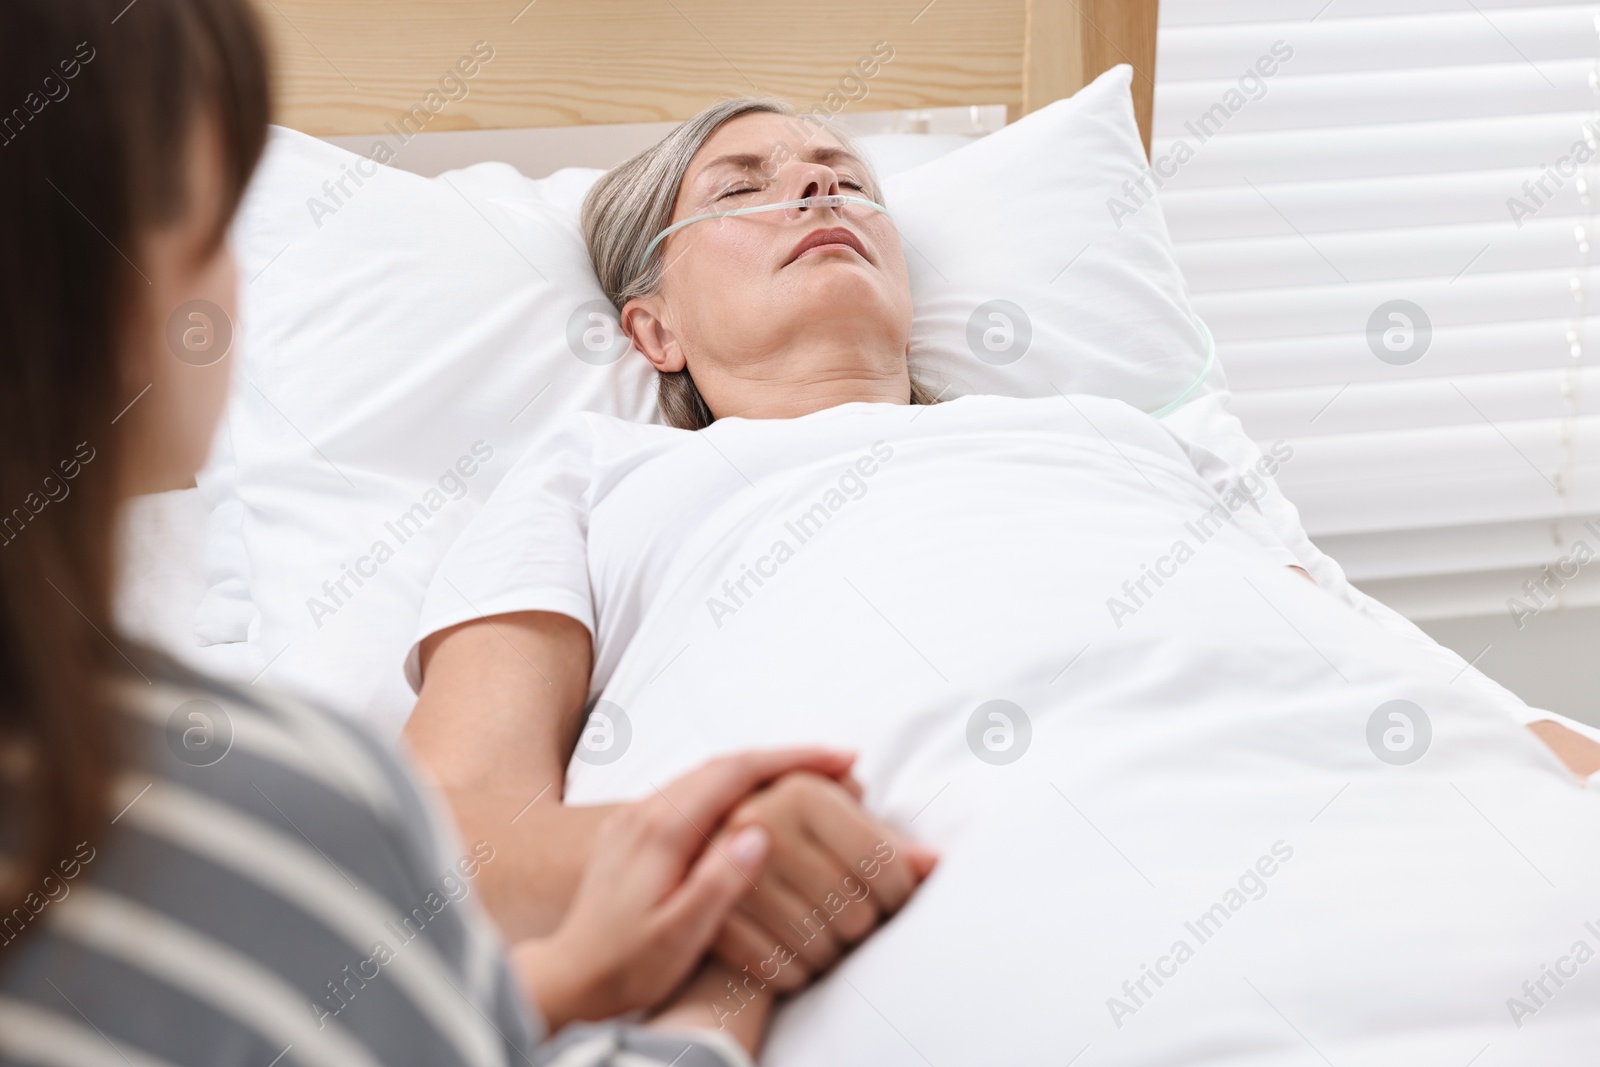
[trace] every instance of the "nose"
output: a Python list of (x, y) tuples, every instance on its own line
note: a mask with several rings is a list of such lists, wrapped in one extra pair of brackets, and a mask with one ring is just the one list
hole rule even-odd
[(803, 199), (815, 196), (838, 195), (840, 190), (837, 172), (823, 163), (798, 162), (791, 165), (791, 173), (785, 176), (784, 186), (787, 192), (785, 199)]

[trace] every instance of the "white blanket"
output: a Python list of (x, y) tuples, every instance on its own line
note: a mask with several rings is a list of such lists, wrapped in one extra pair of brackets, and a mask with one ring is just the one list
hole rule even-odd
[[(942, 851), (942, 864), (903, 913), (779, 1016), (763, 1060), (770, 1064), (1363, 1065), (1593, 1063), (1600, 1023), (1600, 808), (1522, 728), (1415, 651), (1284, 566), (1285, 557), (1219, 501), (1183, 450), (1152, 421), (1113, 401), (966, 401), (925, 410), (863, 406), (834, 417), (852, 433), (795, 438), (787, 469), (769, 469), (776, 426), (731, 419), (706, 434), (735, 469), (768, 468), (697, 513), (614, 663), (603, 696), (626, 713), (626, 751), (611, 762), (574, 761), (567, 797), (580, 802), (634, 796), (722, 751), (805, 741), (857, 747), (869, 805)], [(880, 439), (893, 447), (860, 494), (831, 507), (828, 489)], [(825, 513), (802, 543), (789, 527), (821, 503)], [(750, 568), (770, 575), (725, 593)], [(648, 458), (620, 477), (651, 480)], [(778, 540), (793, 551), (771, 563)]]

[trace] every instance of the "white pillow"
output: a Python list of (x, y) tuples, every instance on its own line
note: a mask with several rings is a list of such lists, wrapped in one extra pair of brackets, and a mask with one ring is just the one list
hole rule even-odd
[(913, 368), (934, 389), (1037, 397), (1078, 392), (1118, 398), (1149, 412), (1169, 404), (1196, 380), (1204, 365), (1204, 347), (1187, 302), (1185, 286), (1158, 204), (1115, 218), (1107, 204), (1148, 169), (1130, 99), (1131, 68), (1125, 65), (1106, 72), (1070, 99), (1060, 100), (949, 155), (884, 180), (886, 201), (904, 242), (915, 311), (912, 339)]
[[(395, 733), (413, 702), (401, 670), (427, 584), (446, 546), (546, 421), (565, 410), (588, 409), (646, 421), (655, 418), (652, 371), (624, 342), (606, 347), (609, 310), (591, 273), (577, 228), (578, 207), (598, 171), (566, 171), (532, 182), (502, 164), (485, 164), (430, 179), (384, 168), (308, 136), (277, 129), (234, 230), (244, 284), (235, 388), (228, 415), (243, 554), (208, 542), (207, 558), (236, 564), (227, 580), (249, 583), (257, 661), (270, 664), (263, 679)], [(1119, 66), (1081, 91), (989, 136), (886, 180), (888, 204), (905, 241), (914, 301), (913, 367), (935, 389), (1029, 396), (1088, 391), (1159, 409), (1195, 381), (1205, 357), (1158, 204), (1117, 221), (1106, 206), (1146, 165), (1128, 93), (1132, 70)], [(227, 456), (207, 475), (215, 508), (210, 538), (225, 538), (230, 521)], [(1191, 428), (1189, 434), (1226, 456), (1255, 448), (1233, 420), (1218, 431), (1238, 438), (1220, 443)], [(460, 502), (427, 492), (442, 477), (467, 485)], [(415, 535), (387, 527), (419, 503)], [(586, 338), (616, 362), (591, 366)], [(480, 439), (493, 456), (479, 461), (470, 450)], [(472, 477), (446, 475), (460, 459)], [(393, 553), (377, 564), (379, 540)]]
[[(593, 174), (531, 182), (504, 164), (487, 164), (429, 179), (379, 165), (300, 133), (277, 128), (233, 230), (242, 290), (235, 382), (227, 416), (250, 598), (259, 614), (258, 660), (269, 665), (262, 679), (394, 734), (413, 703), (400, 669), (424, 591), (441, 554), (499, 478), (554, 415), (576, 408), (646, 420), (654, 410), (652, 371), (642, 358), (622, 359), (628, 345), (607, 324), (608, 305), (594, 280), (576, 224), (577, 203)], [(228, 456), (221, 455), (207, 474), (217, 506), (209, 533), (226, 537)], [(207, 544), (208, 560), (229, 560), (224, 546)]]

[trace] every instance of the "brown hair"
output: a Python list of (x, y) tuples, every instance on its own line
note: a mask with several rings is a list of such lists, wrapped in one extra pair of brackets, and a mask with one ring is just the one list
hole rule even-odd
[[(724, 123), (748, 113), (770, 113), (788, 117), (795, 127), (805, 123), (829, 133), (847, 147), (853, 147), (849, 136), (813, 115), (800, 113), (783, 101), (743, 97), (714, 104), (675, 128), (661, 141), (607, 172), (586, 195), (582, 211), (582, 228), (591, 263), (605, 295), (619, 311), (630, 300), (656, 291), (665, 271), (665, 243), (656, 246), (648, 263), (640, 263), (651, 240), (670, 224), (681, 183), (695, 154)], [(715, 419), (694, 382), (689, 369), (658, 374), (658, 407), (667, 425), (696, 431), (710, 425)], [(935, 403), (937, 399), (912, 376), (910, 401), (915, 404)], [(877, 178), (868, 166), (869, 196), (881, 203), (883, 199)]]
[(185, 163), (193, 131), (202, 119), (216, 122), (227, 171), (225, 212), (215, 225), (219, 242), (264, 145), (269, 109), (267, 59), (256, 20), (242, 0), (7, 0), (0, 7), (0, 109), (0, 178), (0, 494), (0, 843), (9, 862), (0, 883), (0, 915), (10, 915), (53, 865), (105, 831), (111, 779), (118, 768), (109, 685), (128, 666), (112, 641), (113, 541), (124, 443), (114, 422), (126, 400), (126, 347), (132, 323), (149, 313), (146, 280), (131, 261), (147, 232), (182, 215)]

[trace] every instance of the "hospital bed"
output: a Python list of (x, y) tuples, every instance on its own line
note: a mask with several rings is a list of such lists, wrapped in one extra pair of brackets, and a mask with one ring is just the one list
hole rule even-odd
[[(647, 418), (648, 390), (589, 371), (620, 366), (611, 343), (570, 346), (576, 361), (546, 381), (517, 376), (529, 322), (586, 337), (603, 308), (537, 309), (533, 283), (476, 306), (473, 291), (524, 269), (546, 281), (585, 267), (566, 230), (589, 176), (555, 167), (606, 164), (576, 132), (600, 123), (670, 123), (723, 96), (772, 94), (845, 119), (859, 110), (1002, 106), (1013, 130), (1100, 128), (1052, 105), (1123, 62), (1134, 70), (1098, 84), (1133, 101), (1124, 143), (1149, 148), (1155, 2), (832, 2), (780, 11), (737, 2), (277, 2), (261, 7), (279, 52), (280, 124), (264, 174), (293, 192), (252, 191), (237, 227), (245, 287), (234, 397), (200, 487), (142, 500), (129, 514), (123, 626), (191, 663), (242, 682), (291, 688), (393, 734), (408, 705), (399, 662), (432, 568), (495, 474), (552, 405), (591, 403)], [(1150, 745), (1117, 750), (1120, 724), (1102, 715), (1084, 733), (1124, 760), (1090, 758), (1042, 730), (1034, 758), (1011, 775), (946, 745), (906, 771), (881, 754), (864, 762), (870, 803), (943, 847), (949, 862), (907, 913), (779, 1019), (768, 1062), (1131, 1062), (1410, 1062), (1459, 1047), (1461, 1063), (1496, 1045), (1504, 1062), (1556, 1062), (1597, 1035), (1593, 996), (1578, 990), (1506, 1013), (1522, 982), (1584, 938), (1583, 888), (1600, 883), (1596, 862), (1564, 847), (1600, 822), (1514, 722), (1516, 700), (1355, 589), (1307, 541), (1302, 558), (1324, 588), (1271, 587), (1286, 598), (1338, 595), (1361, 617), (1373, 657), (1410, 651), (1432, 665), (1420, 701), (1460, 692), (1470, 711), (1441, 731), (1440, 756), (1405, 778), (1332, 713), (1261, 748), (1278, 758), (1299, 744), (1326, 756), (1315, 772), (1272, 793), (1237, 792), (1259, 767), (1180, 719), (1149, 717)], [(1202, 372), (1208, 385), (1169, 420), (1243, 468), (1263, 455), (1226, 412), (1226, 384)], [(575, 799), (622, 797), (706, 754), (688, 743), (651, 749), (647, 762), (576, 776)], [(907, 243), (934, 250), (939, 234), (917, 232), (915, 159), (938, 155), (892, 137), (868, 145), (882, 165), (900, 159)], [(375, 169), (417, 158), (422, 134), (446, 167), (519, 154), (524, 174), (491, 163), (428, 180)], [(1155, 280), (1173, 334), (1208, 356), (1204, 328), (1177, 314), (1182, 278)], [(1398, 803), (1426, 808), (1435, 837), (1416, 841), (1385, 815)], [(482, 223), (473, 258), (410, 261)], [(1159, 213), (1143, 211), (1115, 231), (1160, 251)], [(771, 742), (715, 719), (684, 735)], [(1511, 749), (1510, 776), (1474, 773), (1473, 759)], [(1160, 783), (1123, 805), (1116, 769)], [(1099, 668), (1064, 656), (1059, 677), (1086, 686)], [(358, 232), (374, 242), (371, 260), (332, 242)], [(537, 129), (562, 128), (555, 155), (539, 159)], [(1524, 818), (1541, 803), (1569, 812), (1549, 825)], [(1286, 539), (1299, 527), (1288, 502), (1273, 503)], [(1004, 367), (983, 363), (963, 379), (981, 387)], [(658, 676), (635, 668), (627, 683), (640, 695)], [(1370, 994), (1331, 1004), (1328, 993), (1361, 988)], [(418, 307), (435, 308), (443, 321), (417, 323)], [(339, 156), (304, 133), (354, 149)], [(1481, 965), (1477, 937), (1499, 955)], [(1442, 884), (1474, 891), (1429, 897)]]

